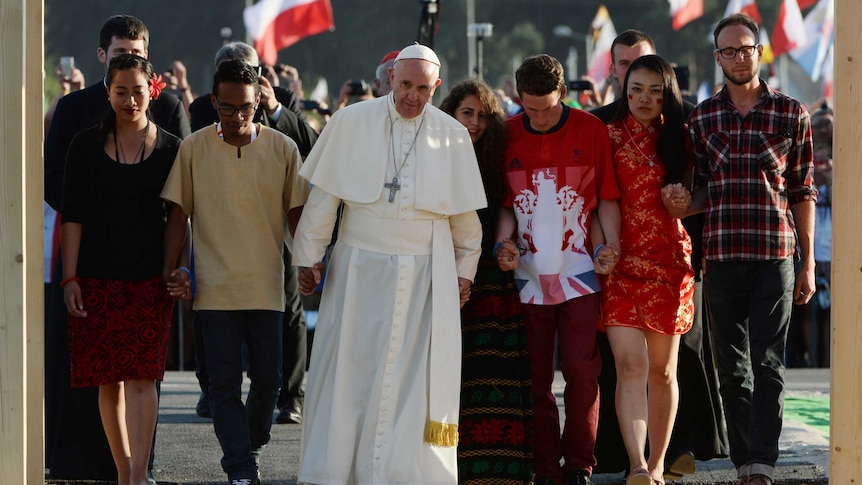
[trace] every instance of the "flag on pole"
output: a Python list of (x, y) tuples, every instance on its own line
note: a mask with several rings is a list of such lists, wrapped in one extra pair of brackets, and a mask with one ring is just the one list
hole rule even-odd
[(742, 13), (753, 19), (758, 25), (762, 24), (762, 19), (758, 9), (754, 0), (730, 0), (725, 11), (724, 18), (735, 13)]
[(773, 53), (776, 58), (781, 55), (807, 43), (807, 39), (804, 22), (798, 5), (797, 0), (783, 0), (772, 36), (772, 47)]
[(823, 96), (831, 99), (833, 95), (834, 61), (834, 43), (831, 44), (827, 52), (822, 69), (823, 77)]
[(760, 43), (763, 47), (763, 52), (761, 60), (761, 64), (771, 64), (775, 62), (775, 58), (767, 30), (761, 26), (760, 33)]
[(812, 81), (818, 81), (822, 75), (823, 65), (830, 47), (834, 40), (833, 30), (834, 24), (834, 0), (820, 0), (815, 8), (805, 17), (804, 22), (808, 44), (791, 50), (790, 54), (800, 66), (804, 68), (809, 75)]
[(329, 0), (262, 0), (257, 3), (244, 9), (243, 15), (246, 28), (263, 63), (271, 65), (277, 63), (277, 52), (294, 44), (303, 38), (329, 30), (334, 28), (332, 8)]
[(603, 86), (603, 81), (607, 79), (610, 73), (611, 59), (611, 48), (613, 41), (617, 35), (615, 28), (608, 11), (606, 7), (602, 4), (599, 8), (591, 24), (590, 32), (593, 34), (593, 50), (590, 58), (587, 74)]
[(703, 0), (669, 0), (670, 6), (670, 12), (672, 19), (672, 26), (674, 30), (679, 30), (685, 25), (703, 15)]

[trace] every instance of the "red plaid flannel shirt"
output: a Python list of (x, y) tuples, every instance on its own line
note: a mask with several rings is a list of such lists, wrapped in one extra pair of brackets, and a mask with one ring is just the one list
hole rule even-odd
[(698, 105), (690, 115), (689, 124), (696, 164), (696, 184), (707, 187), (706, 220), (703, 233), (704, 254), (708, 260), (765, 260), (782, 259), (792, 255), (796, 248), (795, 228), (790, 206), (803, 201), (816, 201), (817, 191), (813, 183), (813, 150), (809, 114), (801, 103), (772, 89), (761, 80), (765, 87), (760, 102), (743, 118), (732, 103), (725, 87), (722, 91)]

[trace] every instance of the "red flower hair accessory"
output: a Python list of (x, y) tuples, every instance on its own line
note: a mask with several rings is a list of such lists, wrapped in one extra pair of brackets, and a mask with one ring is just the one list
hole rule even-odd
[(152, 100), (156, 100), (159, 96), (161, 92), (166, 86), (166, 84), (163, 80), (160, 74), (153, 73), (153, 74), (148, 86), (150, 95)]

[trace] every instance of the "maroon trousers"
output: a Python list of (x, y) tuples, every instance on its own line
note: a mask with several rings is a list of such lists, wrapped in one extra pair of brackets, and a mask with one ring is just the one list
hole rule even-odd
[[(596, 340), (596, 330), (600, 301), (598, 294), (592, 294), (554, 305), (523, 305), (526, 327), (532, 385), (534, 430), (533, 457), (533, 468), (536, 476), (549, 478), (558, 483), (565, 483), (564, 473), (581, 469), (591, 472), (595, 462), (594, 448), (597, 434), (599, 399), (598, 375), (601, 369), (601, 359)], [(561, 360), (561, 370), (566, 382), (564, 394), (565, 424), (561, 435), (558, 408), (552, 388), (555, 370), (555, 343), (558, 336)]]

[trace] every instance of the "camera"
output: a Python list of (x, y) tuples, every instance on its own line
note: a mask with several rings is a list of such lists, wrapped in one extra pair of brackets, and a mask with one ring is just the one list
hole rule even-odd
[(314, 111), (321, 115), (327, 116), (328, 115), (332, 115), (332, 110), (328, 108), (324, 109), (321, 106), (319, 102), (311, 100), (301, 100), (301, 109), (304, 111)]
[(368, 85), (365, 80), (360, 80), (358, 81), (351, 81), (348, 86), (349, 86), (348, 95), (353, 96), (362, 96), (368, 93)]
[(591, 82), (587, 80), (573, 80), (568, 82), (568, 89), (572, 91), (583, 91), (590, 90), (594, 87)]
[(62, 76), (67, 79), (71, 79), (74, 68), (74, 56), (62, 56), (60, 59), (60, 67)]

